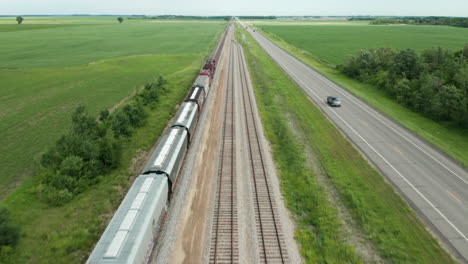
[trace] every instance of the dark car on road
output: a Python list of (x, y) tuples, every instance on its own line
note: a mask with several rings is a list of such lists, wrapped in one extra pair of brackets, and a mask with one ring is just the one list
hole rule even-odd
[(330, 106), (335, 107), (339, 107), (341, 106), (341, 102), (339, 97), (333, 96), (328, 96), (327, 98), (327, 102)]

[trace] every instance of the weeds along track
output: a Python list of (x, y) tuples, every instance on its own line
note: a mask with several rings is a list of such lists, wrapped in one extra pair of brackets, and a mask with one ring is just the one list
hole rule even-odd
[(236, 166), (235, 143), (235, 121), (234, 112), (235, 108), (234, 101), (234, 64), (231, 48), (231, 54), (228, 66), (228, 71), (227, 88), (225, 101), (224, 120), (222, 132), (221, 154), (218, 172), (218, 182), (215, 205), (212, 228), (212, 233), (210, 253), (210, 263), (238, 263), (239, 252), (238, 251), (238, 235), (237, 212)]
[(249, 149), (249, 158), (253, 184), (252, 188), (254, 205), (255, 218), (257, 234), (260, 263), (289, 263), (287, 250), (281, 228), (278, 211), (275, 203), (274, 196), (265, 162), (265, 158), (262, 152), (259, 128), (256, 122), (252, 95), (249, 89), (248, 76), (241, 46), (235, 41), (233, 48), (237, 57), (241, 83), (242, 95), (245, 118), (245, 124)]

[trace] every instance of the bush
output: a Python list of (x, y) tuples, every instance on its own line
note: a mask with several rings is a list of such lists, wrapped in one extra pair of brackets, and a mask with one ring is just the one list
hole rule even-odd
[(88, 186), (95, 183), (99, 175), (103, 174), (119, 165), (122, 150), (121, 145), (123, 139), (132, 135), (134, 129), (143, 125), (148, 115), (144, 105), (157, 103), (160, 95), (165, 89), (166, 80), (160, 76), (156, 81), (145, 85), (143, 91), (134, 97), (133, 101), (111, 114), (107, 109), (101, 111), (98, 120), (87, 113), (85, 106), (79, 106), (72, 115), (72, 125), (70, 131), (59, 139), (54, 146), (47, 150), (41, 157), (41, 169), (37, 172), (38, 185), (36, 191), (40, 197), (44, 199), (50, 204), (56, 206), (61, 205), (71, 200), (73, 196), (86, 190)]
[(9, 246), (13, 247), (16, 246), (19, 240), (19, 228), (13, 225), (10, 220), (9, 211), (5, 208), (0, 208), (0, 248), (1, 248), (5, 246)]
[(143, 91), (141, 92), (139, 96), (143, 104), (146, 105), (154, 104), (159, 102), (159, 98), (160, 94), (165, 92), (166, 91), (165, 86), (167, 82), (162, 76), (159, 76), (157, 80), (154, 82), (152, 82), (145, 84)]
[(51, 205), (54, 206), (59, 206), (64, 204), (68, 202), (73, 199), (73, 194), (67, 189), (62, 189), (60, 190), (53, 187), (46, 187), (46, 188), (43, 193), (47, 202)]

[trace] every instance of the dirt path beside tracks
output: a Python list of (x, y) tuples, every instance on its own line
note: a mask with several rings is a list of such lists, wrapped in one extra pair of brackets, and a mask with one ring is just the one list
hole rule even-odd
[(205, 120), (200, 121), (205, 122), (200, 141), (197, 157), (195, 161), (194, 170), (191, 171), (192, 177), (186, 196), (178, 224), (174, 242), (167, 263), (202, 263), (204, 258), (206, 244), (210, 243), (207, 234), (207, 230), (210, 226), (208, 219), (210, 216), (210, 201), (214, 186), (214, 177), (216, 170), (216, 163), (211, 161), (217, 160), (218, 145), (221, 123), (223, 104), (226, 70), (225, 64), (226, 50), (228, 50), (229, 42), (223, 52), (223, 58), (218, 66), (217, 78), (214, 82), (209, 99), (208, 108), (203, 110), (207, 113)]

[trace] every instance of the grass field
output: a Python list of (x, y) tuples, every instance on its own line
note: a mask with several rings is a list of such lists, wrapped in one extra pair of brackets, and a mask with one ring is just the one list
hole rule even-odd
[(34, 180), (28, 180), (6, 198), (0, 202), (0, 206), (4, 206), (10, 209), (13, 222), (21, 228), (21, 237), (18, 245), (14, 251), (4, 256), (0, 253), (0, 263), (16, 264), (21, 263), (36, 263), (40, 264), (57, 263), (84, 263), (98, 239), (120, 203), (134, 178), (140, 172), (139, 168), (144, 162), (144, 156), (154, 144), (177, 109), (175, 106), (182, 101), (188, 91), (200, 65), (196, 64), (183, 71), (170, 75), (168, 79), (168, 91), (161, 99), (161, 104), (151, 111), (148, 119), (143, 127), (136, 129), (134, 135), (124, 143), (121, 165), (110, 174), (103, 177), (98, 183), (79, 195), (70, 202), (60, 207), (51, 207), (37, 198)]
[[(264, 31), (265, 35), (278, 45), (340, 86), (345, 88), (388, 116), (446, 153), (462, 165), (468, 168), (468, 130), (459, 128), (451, 123), (433, 121), (400, 105), (383, 91), (372, 86), (350, 79), (335, 69), (335, 64), (327, 63), (328, 56), (335, 51), (332, 47), (316, 53), (296, 47), (301, 44), (289, 38), (290, 34), (284, 30), (284, 35), (271, 34), (270, 31)], [(394, 38), (387, 44), (397, 48), (406, 43), (404, 48), (422, 48), (426, 44), (429, 49), (433, 43), (440, 42), (445, 43), (443, 47), (455, 50), (463, 48), (464, 43), (468, 42), (468, 29), (442, 26), (372, 26), (364, 25), (356, 26), (342, 25), (336, 22), (334, 27), (338, 27), (340, 31), (347, 31), (356, 34), (363, 29), (386, 32), (385, 28), (389, 28), (390, 32), (394, 32), (395, 28), (406, 31), (409, 29), (413, 31), (420, 29), (421, 33), (414, 36), (426, 35), (424, 38), (413, 37), (399, 33), (393, 34)], [(298, 36), (297, 31), (301, 31), (305, 27), (324, 32), (321, 26), (301, 26), (293, 25), (289, 27), (292, 36)], [(339, 37), (341, 43), (335, 43), (342, 48), (337, 48), (336, 52), (344, 54), (353, 55), (351, 50), (344, 52), (347, 47), (344, 43), (352, 41)], [(311, 35), (305, 35), (306, 41), (329, 43), (327, 39), (320, 39)], [(457, 39), (458, 44), (454, 46), (452, 41), (445, 42), (446, 32), (456, 32), (448, 39)], [(361, 43), (363, 49), (370, 47), (357, 36), (352, 44)], [(255, 25), (275, 32), (275, 26)], [(363, 40), (370, 35), (360, 35)], [(426, 34), (428, 30), (432, 34)], [(285, 27), (282, 23), (280, 27)]]
[(92, 114), (96, 114), (100, 109), (112, 107), (147, 82), (160, 75), (168, 77), (176, 73), (199, 67), (207, 54), (216, 34), (221, 32), (224, 22), (218, 21), (214, 22), (200, 23), (191, 22), (135, 23), (107, 25), (97, 24), (44, 24), (0, 25), (0, 88), (0, 156), (0, 199), (25, 179), (30, 178), (32, 164), (37, 161), (39, 154), (68, 128), (70, 115), (74, 108), (81, 104), (86, 105)]
[(372, 244), (381, 258), (389, 263), (453, 263), (451, 257), (443, 250), (401, 198), (385, 180), (361, 155), (322, 113), (268, 56), (264, 52), (247, 32), (243, 31), (244, 36), (237, 38), (243, 45), (255, 91), (257, 104), (266, 135), (270, 143), (280, 179), (282, 192), (288, 209), (292, 212), (296, 225), (296, 239), (299, 243), (301, 254), (306, 263), (361, 263), (365, 261), (362, 255), (356, 252), (356, 245), (348, 243), (347, 235), (341, 227), (342, 219), (338, 219), (336, 210), (328, 201), (324, 185), (318, 181), (318, 176), (310, 166), (311, 160), (317, 160), (315, 166), (320, 168), (339, 194), (339, 200), (347, 209), (367, 242)]
[(454, 51), (462, 49), (466, 42), (468, 44), (468, 29), (444, 26), (427, 26), (405, 25), (381, 26), (373, 26), (367, 25), (362, 22), (337, 22), (329, 24), (325, 22), (307, 23), (302, 25), (298, 22), (289, 25), (285, 23), (269, 24), (258, 22), (256, 26), (278, 36), (298, 48), (308, 52), (314, 55), (318, 58), (330, 64), (339, 64), (344, 62), (347, 56), (355, 56), (359, 50), (381, 47), (387, 47), (399, 49), (413, 48), (418, 51), (426, 49), (440, 46)]
[[(129, 23), (110, 25), (83, 25), (79, 26), (75, 24), (67, 25), (48, 25), (48, 29), (41, 25), (13, 25), (0, 27), (2, 41), (0, 45), (0, 68), (49, 68), (66, 67), (87, 64), (108, 58), (113, 58), (132, 55), (198, 53), (206, 48), (206, 47), (222, 23)], [(44, 28), (36, 28), (35, 30), (1, 31), (12, 27), (20, 29), (24, 26), (40, 26)]]
[[(11, 52), (0, 50), (0, 146), (0, 187), (1, 195), (0, 206), (9, 208), (13, 222), (21, 229), (19, 244), (13, 250), (3, 247), (0, 251), (0, 263), (83, 263), (119, 204), (144, 161), (145, 156), (158, 138), (177, 109), (176, 105), (184, 98), (204, 59), (212, 49), (225, 24), (221, 21), (144, 23), (134, 22), (130, 25), (105, 25), (99, 23), (102, 17), (78, 19), (71, 24), (45, 24), (0, 25), (0, 38), (8, 36), (10, 45), (0, 44)], [(38, 166), (37, 161), (41, 153), (69, 128), (71, 114), (76, 106), (84, 103), (91, 115), (96, 115), (102, 108), (112, 108), (125, 103), (128, 98), (145, 83), (153, 80), (160, 74), (168, 80), (167, 90), (160, 99), (160, 104), (150, 111), (148, 119), (143, 127), (136, 129), (132, 137), (123, 142), (123, 153), (120, 166), (105, 176), (100, 176), (100, 181), (63, 206), (53, 207), (38, 199), (35, 179), (30, 177)], [(15, 57), (11, 55), (15, 49), (13, 38), (22, 43), (25, 52)], [(45, 42), (39, 46), (44, 34), (55, 43)], [(80, 45), (72, 46), (72, 37)], [(101, 45), (105, 49), (95, 49)]]

